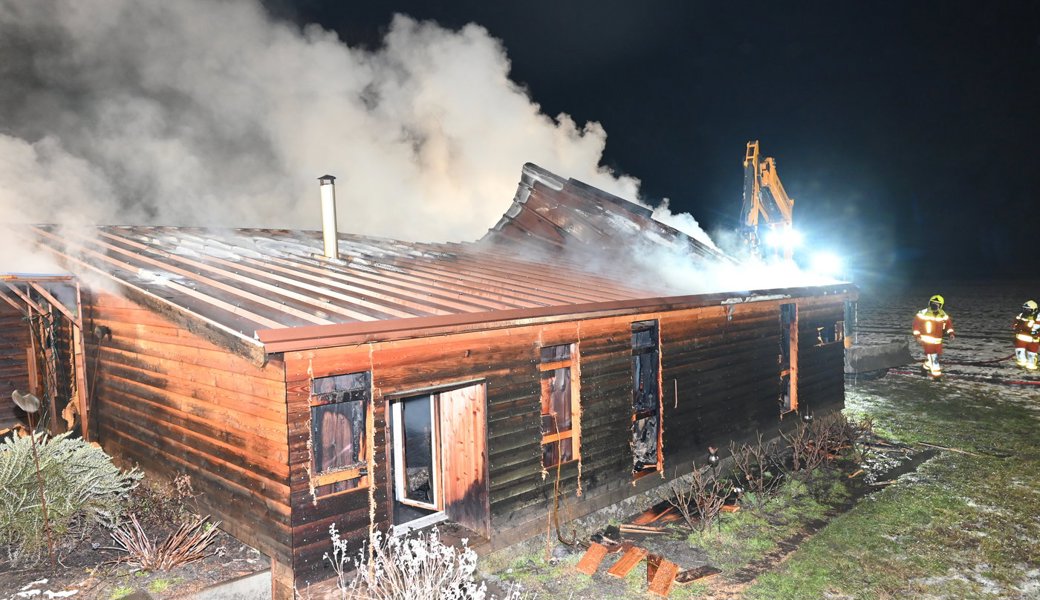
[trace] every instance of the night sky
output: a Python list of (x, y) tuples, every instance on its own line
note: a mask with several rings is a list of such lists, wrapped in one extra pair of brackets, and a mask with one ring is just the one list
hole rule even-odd
[(580, 122), (599, 121), (609, 134), (604, 162), (619, 172), (640, 178), (647, 201), (670, 198), (674, 209), (691, 212), (707, 231), (735, 227), (740, 207), (745, 142), (759, 138), (764, 156), (775, 156), (782, 181), (795, 202), (795, 222), (818, 247), (836, 248), (849, 256), (859, 278), (882, 276), (974, 278), (1037, 277), (1040, 261), (1035, 238), (1040, 225), (1034, 150), (1040, 127), (1040, 17), (1031, 3), (805, 3), (793, 8), (784, 3), (602, 2), (434, 2), (354, 3), (308, 0), (265, 3), (276, 16), (301, 23), (316, 22), (335, 31), (351, 46), (377, 47), (394, 12), (454, 28), (475, 22), (503, 41), (512, 65), (511, 79), (523, 85), (548, 116), (566, 112)]

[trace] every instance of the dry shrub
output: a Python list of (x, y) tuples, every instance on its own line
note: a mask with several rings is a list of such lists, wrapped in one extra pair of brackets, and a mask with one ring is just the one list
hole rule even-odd
[[(68, 433), (49, 438), (41, 432), (35, 434), (49, 522), (58, 557), (69, 553), (98, 527), (112, 527), (122, 515), (127, 498), (142, 476), (136, 469), (128, 472), (121, 471), (101, 449), (82, 440), (70, 438)], [(43, 554), (47, 547), (38, 479), (32, 453), (32, 438), (26, 436), (5, 439), (0, 446), (0, 547), (6, 551), (7, 559), (14, 568), (34, 564)]]
[(692, 473), (685, 478), (674, 480), (670, 484), (675, 498), (669, 498), (668, 502), (678, 509), (686, 524), (692, 530), (706, 530), (715, 522), (732, 489), (730, 484), (724, 481), (708, 466), (698, 468), (694, 461)]
[(194, 490), (190, 476), (186, 474), (181, 474), (171, 479), (148, 476), (131, 494), (127, 512), (132, 513), (147, 526), (151, 524), (166, 525), (172, 523), (181, 523), (193, 520), (198, 517), (199, 508), (196, 501), (197, 494)]
[(215, 524), (208, 524), (208, 516), (199, 518), (193, 522), (183, 524), (161, 544), (156, 544), (142, 528), (136, 516), (132, 514), (129, 523), (125, 523), (115, 528), (110, 535), (116, 543), (115, 549), (125, 552), (126, 556), (119, 560), (147, 571), (166, 571), (202, 559), (212, 554), (206, 551), (214, 541), (218, 531)]
[(783, 465), (777, 442), (763, 443), (762, 434), (758, 434), (756, 442), (739, 445), (732, 443), (730, 447), (733, 464), (732, 470), (736, 480), (743, 489), (740, 498), (741, 504), (752, 509), (762, 509), (774, 493), (782, 480), (781, 474)]
[[(475, 579), (477, 556), (463, 539), (461, 549), (442, 544), (436, 527), (428, 535), (420, 532), (408, 537), (389, 535), (374, 531), (371, 547), (362, 547), (352, 559), (346, 541), (340, 537), (335, 525), (331, 525), (329, 530), (333, 546), (332, 554), (326, 553), (323, 557), (331, 562), (337, 575), (337, 585), (341, 599), (404, 600), (483, 600), (487, 597), (486, 584)], [(513, 588), (504, 600), (515, 600), (521, 597), (519, 588)]]
[(792, 470), (811, 472), (825, 463), (834, 460), (844, 451), (853, 447), (854, 442), (860, 435), (862, 429), (839, 412), (829, 414), (821, 418), (800, 422), (791, 434), (780, 432), (783, 439), (787, 441), (792, 457)]

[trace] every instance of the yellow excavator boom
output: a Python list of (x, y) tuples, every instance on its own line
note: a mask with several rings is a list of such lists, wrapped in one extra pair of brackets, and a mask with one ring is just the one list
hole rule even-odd
[[(794, 200), (787, 195), (777, 173), (775, 160), (770, 157), (760, 158), (759, 141), (748, 141), (744, 162), (745, 175), (743, 201), (741, 213), (742, 232), (753, 253), (759, 252), (759, 228), (761, 224), (771, 229), (782, 228), (790, 229), (793, 225), (793, 210)], [(789, 247), (786, 256), (790, 258), (791, 249)]]

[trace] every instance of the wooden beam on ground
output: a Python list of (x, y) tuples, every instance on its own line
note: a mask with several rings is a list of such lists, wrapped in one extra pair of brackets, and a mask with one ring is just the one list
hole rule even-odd
[(592, 542), (576, 566), (577, 571), (590, 576), (594, 574), (608, 552), (606, 546), (595, 542)]
[(633, 546), (628, 548), (618, 561), (608, 570), (608, 574), (616, 577), (623, 578), (627, 576), (647, 555), (648, 551), (640, 547)]
[[(658, 596), (667, 597), (674, 583), (678, 570), (678, 566), (674, 563), (665, 559), (660, 559), (659, 563), (649, 583), (648, 591)], [(648, 578), (650, 574), (649, 561), (648, 563)]]
[(675, 584), (684, 585), (700, 579), (719, 574), (721, 570), (710, 565), (702, 565), (702, 566), (686, 570), (679, 573), (675, 578)]

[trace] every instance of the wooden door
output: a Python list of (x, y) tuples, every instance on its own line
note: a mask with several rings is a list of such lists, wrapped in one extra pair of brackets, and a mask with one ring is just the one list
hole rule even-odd
[(442, 482), (444, 510), (449, 519), (485, 537), (490, 536), (490, 511), (489, 507), (485, 385), (482, 383), (440, 393), (441, 451), (443, 469)]

